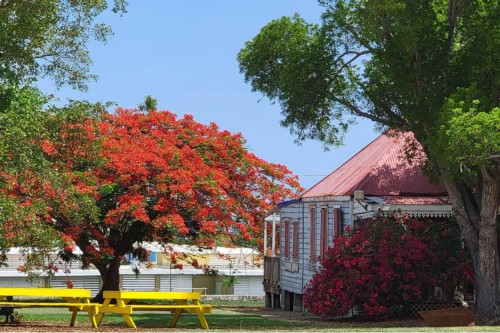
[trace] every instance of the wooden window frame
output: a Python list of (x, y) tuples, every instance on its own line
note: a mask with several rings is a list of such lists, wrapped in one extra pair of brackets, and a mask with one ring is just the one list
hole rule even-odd
[(292, 223), (292, 235), (293, 239), (292, 250), (292, 258), (297, 261), (298, 261), (299, 257), (299, 221), (295, 219)]
[(290, 222), (289, 220), (285, 220), (284, 223), (284, 257), (288, 259), (289, 257), (290, 259)]
[(314, 263), (317, 259), (316, 252), (316, 207), (310, 207), (310, 261)]
[(321, 235), (320, 244), (320, 256), (321, 258), (325, 258), (328, 250), (328, 207), (321, 207), (321, 222), (320, 237)]
[(334, 239), (341, 236), (342, 234), (342, 228), (341, 213), (341, 209), (339, 208), (334, 208), (334, 226), (333, 230), (334, 234)]

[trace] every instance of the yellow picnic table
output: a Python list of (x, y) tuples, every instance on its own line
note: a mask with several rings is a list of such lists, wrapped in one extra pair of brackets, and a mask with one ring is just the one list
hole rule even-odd
[[(99, 304), (90, 302), (91, 296), (91, 291), (87, 289), (68, 289), (46, 288), (0, 288), (0, 307), (21, 307), (68, 307), (72, 314), (70, 325), (72, 327), (74, 326), (76, 319), (77, 311), (87, 311), (91, 325), (95, 328), (97, 328), (97, 324), (94, 315), (98, 313)], [(61, 300), (60, 302), (51, 302), (47, 301), (43, 302), (36, 300), (41, 298), (55, 298)], [(21, 299), (6, 300), (8, 296), (17, 297), (17, 298), (22, 297)], [(29, 298), (36, 299), (35, 301), (30, 301)]]
[[(170, 323), (169, 327), (175, 327), (179, 318), (182, 313), (196, 313), (198, 317), (200, 324), (203, 329), (208, 329), (208, 324), (203, 313), (211, 313), (212, 305), (200, 304), (200, 294), (197, 292), (181, 292), (141, 291), (103, 291), (104, 302), (99, 309), (99, 313), (97, 317), (97, 325), (99, 326), (105, 313), (109, 313), (122, 314), (124, 320), (130, 328), (137, 328), (131, 316), (134, 311), (169, 311), (173, 313), (173, 317)], [(156, 304), (137, 304), (132, 300), (153, 300)]]

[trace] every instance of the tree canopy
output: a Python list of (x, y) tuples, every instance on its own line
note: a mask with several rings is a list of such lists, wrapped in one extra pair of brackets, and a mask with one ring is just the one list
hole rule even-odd
[[(90, 73), (90, 67), (92, 63), (86, 44), (91, 38), (101, 42), (106, 42), (112, 33), (110, 27), (103, 23), (96, 22), (96, 18), (109, 8), (109, 2), (105, 0), (80, 0), (76, 1), (62, 0), (40, 0), (36, 1), (24, 0), (6, 0), (0, 2), (0, 82), (18, 83), (17, 82), (29, 83), (41, 78), (46, 77), (53, 79), (57, 86), (67, 85), (85, 90), (87, 81), (96, 77)], [(111, 11), (125, 13), (126, 0), (115, 0)]]
[(21, 184), (35, 173), (41, 178), (50, 173), (47, 168), (49, 166), (41, 151), (32, 144), (47, 135), (43, 125), (44, 114), (43, 109), (48, 100), (34, 88), (30, 87), (18, 88), (0, 85), (0, 236), (0, 265), (6, 261), (6, 253), (10, 247), (16, 246), (28, 248), (37, 248), (39, 256), (31, 256), (29, 250), (25, 251), (27, 266), (38, 266), (36, 262), (60, 244), (58, 240), (58, 233), (40, 223), (37, 215), (45, 210), (45, 203), (40, 198), (28, 201), (27, 197), (16, 191), (13, 186), (15, 182)]
[(471, 253), (476, 275), (476, 282), (478, 323), (500, 322), (500, 282), (493, 277), (500, 275), (500, 266), (497, 248), (497, 208), (500, 202), (500, 175), (498, 125), (500, 49), (500, 6), (498, 1), (463, 1), (347, 0), (323, 0), (319, 3), (325, 7), (320, 24), (309, 24), (297, 15), (274, 20), (264, 27), (238, 54), (240, 70), (255, 91), (261, 92), (272, 101), (280, 104), (284, 117), (282, 124), (296, 134), (298, 140), (317, 139), (328, 145), (342, 144), (343, 136), (357, 116), (373, 120), (378, 128), (413, 132), (427, 154), (429, 169), (445, 184), (454, 208), (466, 244)]
[(288, 126), (302, 139), (308, 138), (321, 140), (327, 144), (339, 144), (354, 116), (366, 117), (385, 127), (422, 132), (430, 130), (429, 125), (438, 119), (444, 100), (461, 87), (480, 86), (490, 107), (499, 101), (498, 80), (495, 75), (498, 65), (498, 6), (495, 1), (450, 2), (436, 1), (431, 2), (388, 0), (383, 2), (361, 1), (320, 1), (325, 7), (322, 25), (310, 24), (298, 16), (280, 18), (269, 23), (237, 54), (241, 71), (254, 90), (262, 93), (272, 101), (280, 103), (284, 117), (283, 125)]
[(267, 211), (281, 201), (295, 196), (300, 189), (297, 179), (286, 167), (266, 162), (248, 152), (244, 146), (245, 142), (241, 135), (219, 130), (215, 124), (205, 125), (195, 122), (190, 115), (178, 120), (173, 113), (151, 109), (144, 111), (119, 109), (113, 114), (89, 112), (89, 105), (76, 104), (64, 109), (48, 109), (42, 122), (48, 134), (30, 143), (45, 159), (49, 173), (44, 174), (25, 169), (5, 176), (9, 185), (4, 188), (4, 194), (24, 201), (26, 206), (42, 201), (44, 209), (33, 212), (41, 223), (59, 232), (65, 244), (62, 257), (68, 259), (74, 256), (73, 248), (76, 244), (83, 253), (80, 258), (85, 266), (92, 264), (100, 271), (103, 281), (102, 290), (113, 290), (119, 288), (118, 269), (125, 254), (132, 253), (141, 261), (148, 261), (147, 251), (142, 248), (143, 242), (194, 244), (200, 247), (212, 247), (218, 244), (261, 246), (263, 220)]

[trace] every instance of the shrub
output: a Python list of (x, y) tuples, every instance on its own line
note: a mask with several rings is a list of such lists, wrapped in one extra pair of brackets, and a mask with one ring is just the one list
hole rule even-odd
[(397, 214), (391, 217), (379, 217), (366, 221), (363, 227), (347, 230), (346, 235), (336, 238), (333, 245), (322, 262), (322, 269), (317, 273), (306, 287), (304, 298), (305, 307), (322, 318), (347, 315), (350, 309), (355, 308), (361, 310), (364, 315), (372, 317), (383, 317), (389, 314), (391, 306), (408, 300), (425, 302), (432, 294), (436, 286), (440, 287), (448, 300), (452, 299), (456, 287), (465, 281), (472, 279), (472, 268), (461, 243), (459, 229), (455, 221), (451, 219), (410, 218)]

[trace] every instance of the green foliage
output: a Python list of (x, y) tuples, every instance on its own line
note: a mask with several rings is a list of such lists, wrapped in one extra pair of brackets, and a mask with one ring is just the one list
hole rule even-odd
[(224, 276), (222, 280), (223, 281), (223, 285), (229, 288), (236, 284), (238, 280), (238, 276), (232, 275), (226, 275), (228, 276)]
[(156, 99), (149, 95), (148, 94), (145, 98), (144, 102), (139, 105), (139, 110), (143, 111), (156, 110), (157, 108), (157, 99)]
[(427, 167), (445, 183), (467, 246), (474, 258), (475, 272), (481, 287), (477, 289), (477, 324), (498, 322), (500, 315), (498, 310), (500, 285), (495, 277), (499, 272), (492, 274), (483, 267), (500, 267), (497, 256), (490, 255), (496, 248), (495, 242), (489, 244), (484, 240), (497, 238), (495, 224), (499, 199), (500, 159), (498, 155), (499, 138), (498, 134), (500, 95), (500, 80), (498, 76), (500, 60), (500, 2), (493, 0), (413, 0), (319, 0), (325, 8), (320, 25), (310, 25), (297, 16), (276, 20), (268, 24), (239, 53), (240, 70), (255, 91), (261, 92), (273, 102), (279, 102), (285, 117), (281, 124), (296, 132), (298, 140), (317, 139), (327, 145), (341, 143), (341, 139), (353, 116), (371, 119), (380, 130), (391, 129), (393, 133), (411, 131), (426, 153), (429, 162)]
[(36, 88), (30, 87), (24, 87), (20, 88), (6, 85), (0, 85), (0, 162), (4, 171), (18, 169), (22, 167), (32, 167), (37, 166), (43, 168), (43, 159), (37, 148), (30, 144), (33, 140), (44, 136), (44, 132), (42, 124), (44, 115), (42, 109), (49, 99), (42, 95)]
[(282, 124), (295, 132), (298, 140), (317, 139), (328, 145), (341, 143), (343, 134), (352, 120), (353, 115), (370, 119), (380, 127), (413, 131), (422, 144), (426, 144), (426, 136), (439, 118), (446, 99), (459, 88), (476, 85), (488, 101), (488, 105), (499, 105), (498, 55), (500, 32), (498, 21), (500, 7), (496, 1), (427, 1), (375, 0), (337, 1), (319, 1), (325, 8), (321, 25), (311, 25), (296, 15), (290, 19), (286, 17), (270, 22), (237, 55), (241, 71), (254, 90), (262, 93), (272, 101), (280, 103), (284, 117)]
[[(27, 204), (29, 199), (25, 196), (21, 196), (21, 201), (7, 194), (13, 188), (20, 188), (31, 175), (23, 172), (28, 169), (36, 172), (51, 173), (47, 169), (47, 164), (40, 149), (32, 143), (46, 135), (42, 124), (45, 116), (42, 109), (48, 99), (36, 89), (31, 87), (25, 87), (21, 88), (1, 85), (0, 90), (0, 222), (0, 253), (4, 253), (9, 248), (13, 246), (25, 246), (31, 248), (47, 249), (53, 247), (57, 242), (54, 231), (46, 228), (35, 216), (44, 212), (46, 207), (41, 200), (36, 199)], [(14, 179), (8, 177), (8, 173), (15, 173), (19, 176)], [(0, 259), (7, 259), (2, 255)]]
[(435, 154), (444, 160), (450, 167), (455, 177), (475, 179), (478, 175), (476, 171), (482, 168), (493, 169), (500, 164), (500, 107), (489, 108), (483, 104), (479, 98), (477, 90), (473, 89), (462, 89), (447, 100), (437, 127), (433, 148), (441, 152)]
[[(21, 270), (27, 272), (39, 269), (48, 269), (48, 256), (53, 250), (64, 245), (58, 232), (54, 229), (48, 228), (45, 220), (48, 204), (57, 210), (62, 206), (62, 202), (51, 202), (49, 196), (41, 197), (33, 196), (33, 188), (42, 187), (49, 182), (55, 190), (64, 190), (66, 194), (66, 203), (75, 201), (82, 210), (69, 212), (72, 220), (77, 222), (88, 216), (97, 215), (94, 202), (89, 196), (79, 194), (66, 176), (53, 166), (50, 156), (42, 147), (45, 141), (59, 137), (62, 123), (80, 123), (83, 115), (96, 117), (96, 106), (83, 102), (72, 102), (66, 107), (58, 109), (48, 105), (50, 99), (42, 94), (35, 88), (27, 86), (21, 87), (0, 85), (0, 237), (0, 262), (5, 260), (4, 252), (11, 247), (23, 247), (26, 264)], [(88, 163), (80, 161), (79, 167), (84, 170)], [(73, 154), (73, 150), (69, 149), (68, 154)], [(68, 136), (65, 140), (70, 141)]]
[(318, 139), (329, 144), (340, 145), (351, 120), (344, 120), (342, 115), (346, 108), (336, 102), (337, 97), (332, 96), (331, 90), (338, 92), (349, 88), (348, 78), (338, 73), (339, 69), (333, 62), (334, 57), (328, 44), (328, 35), (316, 25), (309, 24), (297, 15), (291, 18), (285, 17), (273, 21), (263, 28), (259, 34), (251, 41), (246, 43), (238, 55), (238, 60), (240, 64), (240, 72), (245, 73), (245, 81), (251, 83), (253, 91), (263, 92), (273, 102), (278, 101), (282, 108), (282, 112), (285, 117), (281, 122), (282, 126), (290, 127), (292, 133), (296, 134), (299, 142), (305, 139)]
[[(98, 16), (108, 9), (108, 0), (79, 0), (75, 1), (67, 0), (39, 0), (35, 1), (25, 0), (0, 1), (0, 82), (25, 82), (29, 83), (43, 77), (48, 77), (54, 80), (56, 86), (69, 85), (78, 89), (85, 90), (87, 81), (96, 77), (89, 73), (92, 64), (86, 44), (91, 39), (105, 43), (112, 33), (110, 27), (102, 23), (95, 21)], [(125, 13), (126, 0), (114, 0), (113, 12)]]

